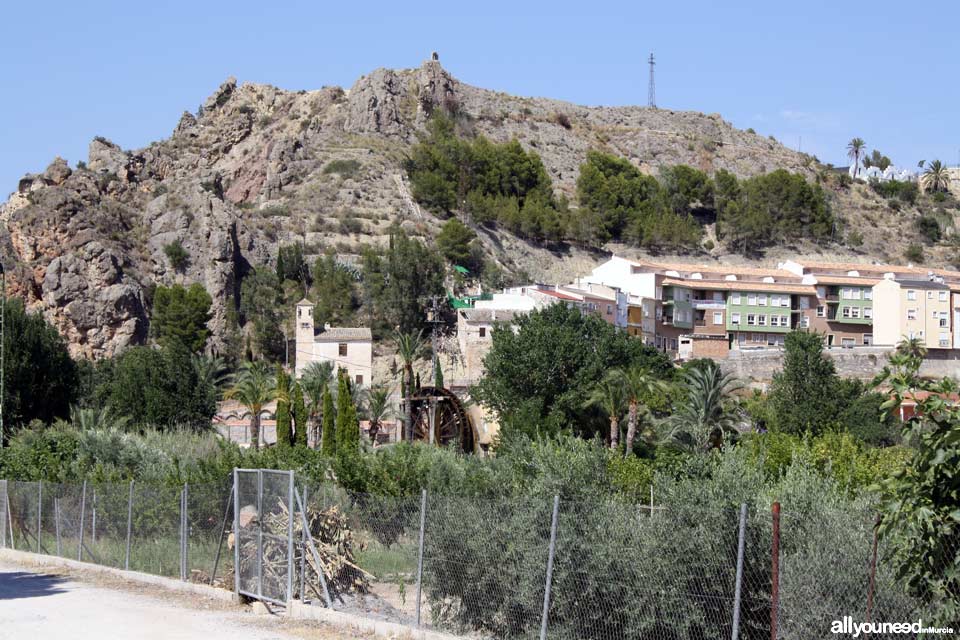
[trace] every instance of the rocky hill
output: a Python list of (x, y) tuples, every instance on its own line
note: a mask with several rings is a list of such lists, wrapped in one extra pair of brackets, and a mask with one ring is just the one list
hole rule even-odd
[[(44, 314), (69, 339), (74, 354), (97, 358), (142, 341), (147, 335), (151, 292), (157, 284), (200, 281), (214, 297), (214, 335), (222, 336), (228, 307), (238, 302), (240, 280), (252, 268), (275, 260), (278, 243), (303, 242), (312, 254), (331, 247), (348, 259), (362, 244), (383, 242), (389, 225), (398, 221), (415, 235), (431, 238), (441, 222), (415, 205), (409, 194), (401, 164), (435, 109), (457, 114), (471, 129), (499, 142), (515, 138), (541, 155), (558, 191), (574, 196), (578, 169), (591, 147), (619, 154), (652, 174), (662, 165), (688, 164), (709, 172), (723, 167), (742, 177), (783, 168), (814, 178), (821, 169), (814, 159), (754, 133), (737, 130), (718, 115), (632, 107), (585, 107), (549, 99), (516, 97), (463, 84), (450, 76), (435, 59), (414, 70), (377, 70), (359, 79), (350, 90), (334, 87), (292, 92), (228, 79), (204, 102), (197, 115), (185, 112), (169, 138), (129, 152), (101, 137), (90, 142), (88, 160), (72, 169), (58, 158), (42, 174), (25, 176), (0, 211), (0, 249), (9, 274), (8, 289)], [(522, 269), (538, 280), (553, 281), (582, 272), (603, 256), (569, 246), (552, 252), (502, 232), (482, 231), (486, 252), (509, 269)], [(188, 261), (177, 271), (163, 249), (177, 241), (188, 251)]]

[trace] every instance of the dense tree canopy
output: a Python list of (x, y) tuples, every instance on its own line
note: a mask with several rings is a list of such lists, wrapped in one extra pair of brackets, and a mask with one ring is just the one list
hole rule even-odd
[(27, 313), (22, 302), (16, 298), (7, 298), (5, 312), (4, 351), (4, 421), (7, 428), (24, 425), (35, 419), (48, 422), (58, 417), (65, 417), (69, 412), (70, 405), (77, 398), (78, 384), (77, 367), (68, 353), (66, 344), (57, 331), (39, 314)]
[(200, 430), (210, 429), (210, 421), (216, 410), (216, 392), (211, 388), (212, 380), (199, 374), (195, 359), (182, 347), (158, 349), (147, 347), (132, 347), (113, 359), (99, 362), (97, 376), (100, 382), (95, 392), (98, 405), (108, 407), (117, 414), (128, 417), (131, 424), (137, 427), (150, 427), (162, 429), (184, 427)]
[(170, 287), (161, 286), (157, 287), (153, 301), (151, 329), (158, 343), (166, 347), (181, 347), (190, 352), (197, 353), (203, 351), (210, 334), (207, 324), (211, 318), (210, 309), (213, 301), (202, 285), (195, 283), (188, 288), (176, 284)]
[(516, 333), (507, 326), (493, 330), (491, 349), (484, 361), (486, 375), (472, 392), (484, 405), (494, 410), (504, 419), (528, 420), (531, 429), (540, 423), (551, 429), (570, 427), (590, 433), (605, 429), (606, 419), (588, 407), (593, 384), (614, 368), (641, 365), (660, 378), (673, 378), (673, 366), (663, 354), (620, 331), (596, 316), (559, 304), (520, 317), (516, 322)]

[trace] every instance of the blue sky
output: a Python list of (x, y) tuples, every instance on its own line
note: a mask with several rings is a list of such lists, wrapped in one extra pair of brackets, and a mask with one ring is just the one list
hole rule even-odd
[(656, 52), (658, 105), (663, 108), (717, 112), (740, 128), (749, 127), (836, 164), (845, 164), (844, 143), (857, 134), (905, 167), (937, 157), (954, 166), (960, 153), (958, 118), (960, 39), (956, 37), (960, 3), (931, 1), (920, 7), (904, 2), (629, 2), (484, 2), (480, 3), (382, 2), (129, 2), (122, 2), (6, 3), (0, 11), (4, 26), (0, 47), (0, 199), (15, 188), (21, 174), (42, 170), (54, 156), (83, 161), (90, 139), (101, 134), (130, 149), (169, 135), (183, 110), (193, 111), (227, 76), (298, 90), (331, 85), (350, 86), (357, 77), (377, 67), (413, 67), (437, 50), (445, 67), (463, 82), (516, 94), (554, 97), (584, 104), (646, 104), (648, 53)]

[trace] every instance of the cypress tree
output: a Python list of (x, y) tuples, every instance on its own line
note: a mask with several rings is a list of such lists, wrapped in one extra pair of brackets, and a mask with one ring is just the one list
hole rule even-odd
[(282, 368), (278, 367), (276, 379), (277, 383), (277, 397), (276, 422), (277, 444), (281, 445), (292, 446), (293, 442), (293, 437), (291, 421), (290, 400), (290, 377)]
[(353, 402), (349, 379), (342, 370), (338, 376), (338, 388), (336, 425), (337, 455), (359, 450), (359, 426), (356, 408)]
[(302, 447), (307, 447), (307, 441), (308, 417), (302, 389), (299, 382), (295, 382), (292, 387), (291, 392), (292, 396), (292, 409), (295, 426), (294, 439), (295, 446)]
[(323, 393), (322, 439), (321, 442), (321, 451), (324, 455), (332, 457), (336, 452), (336, 446), (334, 420), (334, 407), (329, 388), (324, 388)]

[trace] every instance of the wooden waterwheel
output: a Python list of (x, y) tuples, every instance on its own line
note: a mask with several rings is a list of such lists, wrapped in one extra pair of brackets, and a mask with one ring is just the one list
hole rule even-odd
[(448, 389), (429, 386), (416, 389), (414, 396), (409, 400), (412, 404), (414, 439), (443, 446), (453, 445), (465, 453), (471, 453), (475, 451), (476, 439), (471, 421), (460, 398)]

